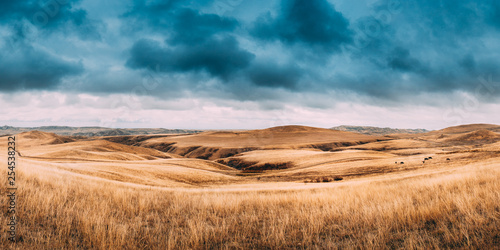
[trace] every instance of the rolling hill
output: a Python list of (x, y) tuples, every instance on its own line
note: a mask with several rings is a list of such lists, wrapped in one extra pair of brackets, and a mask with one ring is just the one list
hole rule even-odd
[[(402, 134), (387, 136), (377, 136), (327, 129), (302, 126), (282, 126), (259, 130), (237, 131), (210, 131), (194, 134), (123, 135), (98, 137), (73, 137), (38, 131), (23, 132), (17, 135), (18, 151), (24, 160), (51, 168), (68, 171), (75, 174), (128, 183), (166, 187), (216, 185), (224, 183), (252, 183), (261, 180), (276, 182), (298, 182), (323, 176), (342, 176), (347, 178), (413, 171), (426, 168), (429, 164), (440, 168), (449, 166), (451, 160), (455, 164), (464, 164), (497, 157), (500, 135), (496, 132), (500, 126), (479, 124), (453, 127), (431, 132), (415, 134)], [(146, 181), (140, 181), (141, 173), (148, 176)], [(0, 143), (5, 143), (6, 137), (0, 137)], [(424, 158), (433, 158), (426, 162)]]
[(19, 140), (19, 145), (18, 150), (22, 155), (23, 157), (27, 157), (40, 159), (61, 160), (65, 159), (87, 161), (128, 161), (149, 160), (160, 159), (179, 158), (181, 157), (151, 149), (125, 145), (102, 140), (80, 141), (52, 144), (41, 144), (38, 146), (25, 147), (22, 140)]
[(325, 151), (329, 151), (341, 147), (361, 144), (383, 140), (387, 140), (387, 138), (379, 136), (372, 136), (349, 132), (302, 126), (281, 126), (272, 128), (259, 130), (241, 131), (236, 132), (228, 131), (205, 132), (200, 134), (163, 137), (157, 137), (141, 141), (138, 145), (180, 155), (191, 158), (196, 158), (213, 160), (232, 156), (244, 152), (256, 150), (291, 149), (315, 148)]

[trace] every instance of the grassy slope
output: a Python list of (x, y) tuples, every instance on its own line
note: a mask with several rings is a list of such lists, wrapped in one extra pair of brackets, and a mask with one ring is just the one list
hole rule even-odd
[[(17, 249), (42, 248), (89, 248), (110, 249), (153, 248), (157, 249), (214, 248), (294, 248), (298, 247), (343, 248), (452, 248), (460, 247), (487, 248), (500, 244), (498, 229), (500, 222), (500, 172), (496, 163), (488, 166), (475, 165), (458, 171), (407, 179), (390, 179), (330, 188), (307, 190), (281, 190), (258, 192), (249, 190), (242, 192), (216, 192), (204, 191), (188, 192), (141, 188), (101, 182), (97, 180), (38, 170), (27, 165), (19, 169), (19, 235), (22, 241), (12, 245), (2, 238), (0, 245), (4, 247), (13, 246)], [(0, 223), (6, 224), (4, 216)], [(6, 209), (3, 201), (2, 212)], [(1, 198), (5, 199), (4, 189)]]

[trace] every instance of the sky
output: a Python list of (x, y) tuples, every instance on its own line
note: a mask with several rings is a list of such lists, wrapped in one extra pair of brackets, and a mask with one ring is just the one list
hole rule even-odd
[(460, 124), (481, 123), (500, 124), (500, 56), (500, 2), (496, 0), (411, 0), (148, 0), (30, 0), (20, 1), (0, 0), (0, 125), (29, 127), (40, 126), (92, 126), (134, 128), (155, 127), (193, 129), (252, 129), (294, 124), (328, 128), (340, 125), (361, 125), (385, 127), (439, 129)]

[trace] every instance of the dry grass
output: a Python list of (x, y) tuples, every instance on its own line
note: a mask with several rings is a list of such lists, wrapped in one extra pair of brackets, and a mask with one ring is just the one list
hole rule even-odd
[(339, 176), (334, 176), (332, 177), (328, 176), (324, 176), (322, 177), (317, 177), (313, 179), (307, 179), (303, 181), (306, 183), (317, 183), (326, 182), (339, 181), (343, 180), (343, 177)]
[[(500, 224), (500, 169), (495, 166), (464, 170), (459, 172), (401, 180), (391, 180), (331, 188), (289, 191), (269, 191), (223, 192), (203, 191), (189, 192), (139, 188), (54, 172), (44, 172), (27, 165), (19, 168), (19, 226), (18, 235), (23, 239), (13, 245), (2, 236), (0, 248), (29, 249), (87, 248), (106, 249), (173, 249), (244, 248), (273, 249), (296, 248), (411, 248), (431, 249), (444, 248), (475, 248), (490, 249), (500, 246), (499, 228)], [(1, 224), (6, 226), (5, 199), (1, 209), (3, 213)], [(3, 188), (2, 199), (7, 197)]]
[[(274, 249), (306, 248), (321, 249), (351, 248), (358, 249), (402, 248), (417, 249), (462, 248), (491, 249), (500, 246), (500, 142), (494, 140), (468, 145), (440, 145), (439, 141), (472, 132), (459, 130), (431, 132), (415, 138), (376, 142), (356, 146), (342, 145), (338, 152), (323, 152), (319, 149), (302, 149), (302, 140), (335, 140), (336, 132), (329, 138), (324, 138), (330, 131), (293, 126), (250, 132), (211, 132), (194, 136), (176, 136), (180, 141), (214, 143), (230, 142), (236, 144), (248, 140), (252, 143), (268, 142), (272, 145), (291, 143), (287, 149), (266, 150), (222, 148), (216, 152), (208, 147), (185, 147), (191, 154), (197, 152), (215, 160), (190, 159), (153, 150), (100, 141), (70, 141), (52, 134), (28, 133), (19, 136), (18, 148), (23, 154), (18, 163), (18, 243), (11, 244), (4, 235), (0, 238), (0, 249)], [(230, 161), (254, 167), (267, 166), (265, 170), (241, 171), (228, 166)], [(5, 186), (1, 191), (1, 225), (7, 225)], [(6, 152), (6, 138), (0, 136), (0, 152)], [(6, 166), (5, 154), (0, 154), (0, 164)], [(0, 168), (0, 175), (7, 176), (5, 168)], [(322, 182), (318, 183), (303, 183), (307, 179)], [(334, 181), (336, 176), (344, 177), (343, 181)], [(283, 169), (275, 169), (285, 163), (289, 164)], [(434, 157), (423, 164), (423, 158)], [(446, 138), (436, 139), (445, 132)], [(216, 160), (227, 165), (216, 164)]]

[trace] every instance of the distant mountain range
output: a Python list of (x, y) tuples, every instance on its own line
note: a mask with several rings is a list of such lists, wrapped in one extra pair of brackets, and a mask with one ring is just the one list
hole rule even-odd
[(339, 126), (331, 128), (331, 129), (336, 130), (353, 132), (370, 135), (379, 135), (400, 134), (415, 134), (429, 132), (431, 131), (424, 129), (401, 129), (389, 128), (385, 128), (366, 126), (359, 126), (341, 125), (343, 126)]
[(78, 127), (56, 126), (30, 127), (20, 127), (2, 126), (0, 129), (0, 135), (8, 135), (37, 130), (38, 131), (53, 133), (60, 135), (67, 136), (86, 136), (90, 137), (97, 136), (106, 136), (129, 135), (139, 135), (162, 134), (190, 134), (204, 132), (200, 130), (168, 129), (158, 128), (144, 128), (124, 129), (96, 127)]
[[(0, 135), (9, 135), (36, 130), (39, 131), (53, 133), (64, 136), (85, 136), (89, 137), (100, 136), (116, 136), (139, 135), (168, 134), (191, 134), (203, 132), (205, 131), (201, 130), (172, 129), (154, 128), (115, 128), (93, 127), (79, 127), (57, 126), (29, 127), (23, 127), (1, 126), (0, 129)], [(384, 128), (365, 126), (355, 126), (343, 125), (341, 126), (330, 128), (333, 130), (347, 131), (370, 135), (406, 134), (413, 134), (429, 132), (427, 129), (404, 129)]]

